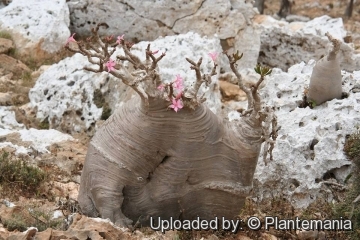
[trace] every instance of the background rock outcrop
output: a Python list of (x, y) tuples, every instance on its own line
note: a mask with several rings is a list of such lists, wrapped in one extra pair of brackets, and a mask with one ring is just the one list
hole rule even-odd
[(319, 17), (307, 22), (288, 22), (276, 20), (270, 16), (261, 15), (256, 18), (255, 23), (261, 33), (261, 44), (258, 62), (270, 66), (280, 68), (285, 71), (293, 65), (304, 61), (306, 62), (312, 59), (317, 60), (326, 55), (330, 46), (325, 33), (328, 32), (334, 37), (341, 40), (343, 43), (340, 51), (341, 61), (341, 66), (343, 70), (352, 71), (360, 69), (360, 54), (355, 53), (353, 44), (345, 43), (344, 39), (347, 35), (341, 18), (332, 18), (326, 15)]
[(246, 57), (246, 61), (241, 60), (239, 65), (241, 68), (252, 67), (257, 63), (257, 59), (260, 46), (260, 37), (258, 31), (255, 30), (252, 24), (252, 19), (256, 13), (251, 3), (241, 0), (234, 1), (226, 0), (203, 0), (189, 1), (185, 0), (177, 1), (131, 1), (125, 0), (119, 1), (111, 0), (104, 2), (93, 0), (70, 0), (68, 3), (70, 11), (71, 24), (70, 28), (72, 32), (75, 32), (81, 35), (90, 35), (90, 29), (100, 22), (105, 22), (111, 27), (105, 31), (107, 35), (120, 35), (125, 34), (126, 37), (135, 41), (154, 40), (160, 36), (166, 36), (178, 34), (183, 34), (192, 31), (201, 35), (212, 37), (216, 34), (221, 41), (224, 49), (234, 48), (241, 49)]
[(69, 14), (69, 10), (65, 0), (50, 1), (44, 0), (17, 0), (8, 5), (0, 10), (0, 31), (9, 33), (12, 37), (17, 50), (18, 54), (35, 59), (36, 60), (51, 56), (63, 47), (70, 33), (68, 28), (70, 23)]

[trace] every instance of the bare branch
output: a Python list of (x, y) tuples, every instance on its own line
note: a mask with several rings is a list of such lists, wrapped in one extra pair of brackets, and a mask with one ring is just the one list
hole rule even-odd
[(238, 85), (240, 88), (240, 89), (244, 91), (247, 96), (248, 102), (247, 111), (244, 112), (249, 112), (253, 108), (253, 104), (254, 100), (253, 99), (253, 95), (250, 89), (246, 87), (245, 86), (241, 75), (238, 71), (236, 67), (236, 61), (239, 59), (236, 59), (232, 56), (228, 55), (230, 54), (225, 53), (229, 60), (231, 70), (233, 71), (236, 76), (238, 81)]
[(145, 68), (144, 64), (141, 61), (138, 57), (131, 53), (125, 41), (121, 41), (123, 42), (121, 43), (126, 56), (128, 57), (129, 61), (133, 64), (135, 69), (140, 69), (144, 70)]
[(202, 84), (205, 80), (202, 78), (200, 68), (202, 62), (202, 58), (199, 59), (197, 63), (188, 58), (185, 59), (193, 66), (190, 66), (191, 69), (195, 71), (196, 75), (196, 80), (195, 84), (193, 88), (189, 90), (189, 96), (196, 99), (197, 95), (198, 92)]
[(259, 79), (255, 85), (253, 86), (252, 90), (253, 92), (257, 92), (260, 85), (264, 80), (265, 79), (264, 76), (261, 75)]
[(325, 35), (328, 37), (329, 41), (331, 41), (333, 45), (333, 48), (328, 55), (327, 60), (329, 61), (335, 59), (337, 54), (340, 49), (341, 44), (340, 40), (336, 39), (331, 36), (329, 32), (328, 31)]
[[(149, 105), (148, 98), (148, 94), (154, 94), (155, 86), (158, 82), (161, 82), (160, 78), (157, 72), (156, 73), (157, 63), (165, 56), (165, 52), (157, 58), (154, 55), (150, 50), (150, 44), (148, 47), (146, 52), (147, 62), (142, 62), (140, 59), (129, 51), (133, 44), (125, 41), (122, 39), (112, 44), (113, 36), (106, 37), (102, 40), (98, 34), (100, 27), (108, 28), (107, 23), (101, 23), (92, 29), (92, 36), (86, 40), (90, 41), (86, 43), (78, 42), (76, 49), (70, 47), (70, 45), (65, 45), (66, 49), (76, 53), (79, 53), (87, 57), (88, 61), (93, 64), (99, 66), (98, 69), (91, 67), (84, 67), (84, 69), (95, 73), (110, 70), (105, 67), (105, 63), (109, 61), (111, 56), (115, 53), (117, 47), (122, 47), (125, 54), (124, 56), (116, 56), (117, 62), (115, 66), (108, 72), (117, 78), (121, 79), (125, 84), (131, 87), (139, 94), (145, 105)], [(137, 70), (131, 73), (121, 64), (125, 61), (129, 61), (133, 66)], [(151, 82), (146, 91), (141, 83), (147, 81)], [(152, 86), (154, 90), (150, 90)]]
[(88, 67), (84, 66), (86, 67), (83, 67), (83, 69), (89, 71), (97, 73), (100, 72), (99, 69), (95, 69)]
[(157, 58), (156, 59), (154, 55), (150, 50), (146, 52), (147, 59), (149, 56), (152, 60), (152, 64), (150, 68), (152, 70), (156, 69), (157, 63), (167, 54), (163, 53)]
[(347, 188), (345, 185), (337, 183), (337, 182), (326, 181), (322, 181), (322, 183), (335, 186), (338, 187), (342, 190), (348, 189)]
[[(266, 166), (268, 164), (267, 155), (269, 152), (270, 156), (270, 162), (271, 160), (272, 162), (273, 158), (272, 152), (274, 148), (277, 136), (277, 119), (274, 113), (274, 109), (269, 108), (271, 107), (266, 107), (264, 112), (262, 114), (265, 119), (261, 119), (261, 121), (265, 123), (262, 127), (263, 131), (263, 137), (265, 144), (264, 142), (263, 149), (263, 160)], [(271, 124), (271, 129), (270, 127)]]

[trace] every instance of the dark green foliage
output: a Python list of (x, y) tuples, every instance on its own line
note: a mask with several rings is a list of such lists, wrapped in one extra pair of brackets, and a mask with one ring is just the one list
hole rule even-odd
[(106, 101), (103, 94), (102, 93), (100, 89), (96, 89), (94, 92), (94, 95), (93, 100), (95, 105), (99, 108), (103, 108), (103, 111), (101, 116), (101, 120), (107, 120), (110, 116), (112, 112), (111, 108), (110, 108), (108, 103)]
[(103, 111), (101, 116), (101, 120), (107, 120), (110, 116), (112, 112), (110, 107), (109, 107), (108, 103), (105, 103), (103, 106)]
[(22, 232), (26, 230), (31, 226), (37, 228), (39, 232), (44, 231), (48, 228), (57, 229), (61, 229), (63, 224), (63, 219), (52, 219), (52, 212), (46, 212), (37, 208), (32, 208), (31, 206), (27, 206), (20, 212), (12, 214), (11, 218), (4, 220), (4, 225), (8, 231), (13, 231), (17, 230)]
[(40, 122), (38, 126), (40, 130), (41, 129), (49, 129), (50, 126), (49, 125), (48, 117), (46, 118), (41, 122)]
[(27, 230), (28, 226), (29, 227), (24, 218), (19, 214), (14, 214), (11, 219), (8, 219), (4, 221), (4, 227), (6, 227), (8, 231), (13, 231), (17, 230), (22, 232), (26, 230)]
[(11, 34), (5, 31), (0, 31), (0, 38), (2, 38), (12, 40), (12, 38)]
[(28, 165), (28, 163), (21, 159), (17, 159), (6, 152), (2, 152), (0, 155), (0, 185), (4, 188), (9, 187), (13, 189), (17, 189), (31, 193), (36, 193), (39, 186), (46, 178), (46, 174), (40, 169), (36, 167)]

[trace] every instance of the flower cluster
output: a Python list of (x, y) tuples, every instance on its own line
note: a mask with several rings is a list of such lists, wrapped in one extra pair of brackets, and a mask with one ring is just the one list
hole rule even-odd
[(183, 103), (181, 99), (182, 94), (184, 89), (183, 80), (179, 73), (178, 75), (177, 73), (176, 78), (171, 84), (160, 84), (157, 88), (158, 90), (163, 91), (166, 89), (164, 88), (168, 86), (174, 90), (176, 90), (177, 94), (175, 98), (173, 97), (171, 97), (171, 101), (172, 103), (169, 107), (173, 109), (176, 112), (181, 109), (183, 108)]
[[(173, 103), (168, 107), (174, 109), (175, 113), (184, 107), (181, 97), (183, 94), (184, 86), (183, 82), (183, 78), (179, 75), (181, 74), (177, 74), (176, 77), (176, 79), (170, 84), (160, 84), (157, 88), (158, 90), (163, 91), (166, 89), (164, 88), (168, 86), (170, 87), (177, 92), (177, 94), (175, 98), (173, 97), (171, 97), (170, 101)], [(215, 63), (216, 60), (218, 56), (218, 54), (217, 52), (213, 52), (208, 54), (214, 63)], [(153, 54), (158, 52), (159, 51), (154, 51)]]

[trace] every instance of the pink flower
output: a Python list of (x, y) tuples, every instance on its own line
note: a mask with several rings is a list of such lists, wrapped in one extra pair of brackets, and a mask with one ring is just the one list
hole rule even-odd
[(175, 81), (173, 82), (173, 86), (176, 90), (181, 91), (183, 90), (183, 78), (178, 74), (177, 73)]
[(111, 59), (105, 64), (108, 70), (108, 72), (109, 72), (115, 69), (114, 66), (116, 65), (115, 61), (114, 61)]
[(157, 88), (158, 89), (161, 91), (165, 90), (164, 89), (164, 84), (160, 84)]
[(121, 41), (124, 40), (124, 34), (122, 35), (117, 37), (117, 41), (116, 42), (117, 44), (121, 44)]
[(160, 51), (158, 50), (154, 51), (152, 51), (153, 56), (154, 55), (158, 53)]
[(181, 74), (177, 74), (176, 77), (175, 82), (179, 82), (182, 83), (183, 82), (183, 78), (179, 75)]
[(66, 46), (71, 42), (78, 42), (74, 39), (74, 35), (77, 33), (73, 33), (67, 40), (65, 46)]
[(183, 108), (183, 104), (181, 100), (179, 99), (172, 99), (172, 105), (169, 106), (169, 107), (174, 109), (175, 113), (176, 112), (181, 109)]
[(178, 99), (176, 100), (180, 99), (183, 93), (181, 90), (176, 96), (175, 99)]
[(175, 82), (177, 81), (173, 82), (173, 85), (174, 89), (179, 90), (177, 91), (182, 91), (183, 90), (183, 86), (182, 82)]
[(216, 57), (217, 59), (218, 53), (217, 52), (213, 52), (208, 54), (215, 63)]

